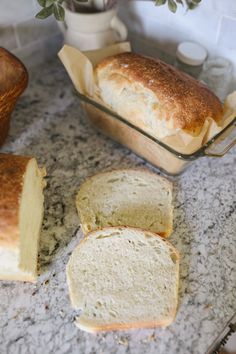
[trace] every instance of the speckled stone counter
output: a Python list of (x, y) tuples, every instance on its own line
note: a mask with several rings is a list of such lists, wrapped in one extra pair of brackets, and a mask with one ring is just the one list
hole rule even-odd
[(170, 239), (180, 252), (181, 256), (179, 302), (179, 310), (175, 323), (167, 329), (134, 330), (130, 331), (104, 333), (96, 335), (88, 334), (77, 329), (74, 324), (75, 313), (70, 305), (66, 282), (65, 267), (72, 251), (82, 237), (75, 207), (75, 195), (80, 185), (86, 177), (105, 169), (145, 165), (144, 161), (116, 143), (96, 132), (90, 125), (80, 106), (78, 99), (72, 95), (72, 86), (61, 64), (56, 59), (31, 71), (29, 88), (19, 102), (13, 115), (11, 131), (7, 142), (1, 150), (21, 154), (35, 155), (40, 163), (47, 166), (47, 188), (45, 192), (45, 216), (42, 230), (39, 263), (40, 263), (40, 275), (36, 284), (9, 282), (0, 282), (0, 354), (30, 353), (45, 354), (51, 353), (70, 354), (76, 353), (87, 354), (168, 354), (204, 354), (213, 340), (236, 309), (236, 152), (235, 148), (222, 159), (201, 159), (181, 176), (172, 179), (174, 183), (174, 232)]

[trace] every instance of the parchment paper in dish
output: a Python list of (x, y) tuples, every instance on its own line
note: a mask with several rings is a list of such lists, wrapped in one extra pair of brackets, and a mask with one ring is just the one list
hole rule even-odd
[(131, 51), (130, 43), (124, 42), (107, 47), (103, 49), (97, 50), (92, 51), (82, 52), (75, 48), (65, 44), (58, 54), (58, 55), (64, 66), (73, 83), (75, 88), (78, 92), (87, 96), (90, 98), (96, 99), (95, 90), (96, 92), (94, 79), (93, 70), (97, 63), (108, 56), (109, 56), (124, 52)]
[[(72, 81), (76, 90), (80, 93), (87, 96), (105, 106), (105, 104), (99, 97), (94, 78), (94, 67), (103, 59), (109, 56), (124, 52), (131, 51), (131, 47), (129, 42), (123, 42), (125, 43), (120, 43), (101, 49), (92, 51), (82, 52), (75, 48), (65, 44), (58, 54)], [(180, 131), (172, 135), (160, 138), (155, 137), (179, 152), (187, 154), (193, 153), (230, 123), (236, 115), (236, 91), (227, 97), (224, 107), (224, 114), (221, 125), (217, 125), (215, 121), (209, 117), (206, 120), (200, 134), (194, 137), (190, 134)]]

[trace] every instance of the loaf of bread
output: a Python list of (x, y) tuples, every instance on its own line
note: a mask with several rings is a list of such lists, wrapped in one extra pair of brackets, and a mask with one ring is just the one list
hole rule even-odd
[(10, 280), (35, 281), (37, 277), (37, 265), (39, 236), (43, 217), (43, 205), (44, 201), (43, 190), (45, 183), (43, 179), (45, 175), (45, 169), (39, 169), (35, 158), (11, 155), (7, 154), (0, 154), (0, 279), (5, 280)]
[(166, 179), (152, 172), (140, 169), (125, 169), (123, 170), (116, 170), (98, 174), (90, 178), (81, 186), (76, 199), (76, 204), (80, 219), (82, 228), (85, 234), (91, 231), (111, 226), (126, 226), (142, 228), (157, 233), (162, 236), (166, 237), (170, 235), (172, 231), (173, 218), (172, 197), (172, 184)]
[(67, 279), (72, 305), (77, 310), (82, 310), (81, 316), (76, 320), (76, 324), (80, 329), (90, 332), (95, 332), (103, 330), (110, 330), (147, 327), (165, 327), (172, 323), (176, 314), (178, 300), (179, 256), (177, 251), (168, 241), (153, 233), (137, 229), (120, 227), (103, 229), (88, 234), (73, 252), (67, 266)]
[(184, 131), (193, 136), (197, 136), (200, 133), (206, 119), (212, 118), (217, 123), (221, 121), (223, 111), (221, 103), (217, 97), (203, 84), (158, 59), (154, 59), (128, 52), (105, 58), (95, 69), (95, 77), (98, 88), (98, 93), (103, 101), (107, 105), (114, 111), (140, 128), (157, 138), (162, 138), (173, 135), (180, 131)]

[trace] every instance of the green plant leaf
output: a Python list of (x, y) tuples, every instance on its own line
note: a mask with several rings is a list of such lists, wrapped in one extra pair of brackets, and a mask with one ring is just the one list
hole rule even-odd
[(56, 19), (56, 20), (60, 21), (64, 21), (65, 15), (65, 11), (63, 7), (59, 4), (58, 3), (54, 3), (53, 8), (53, 12)]
[(176, 2), (177, 3), (183, 5), (184, 5), (183, 1), (181, 0), (175, 0)]
[(168, 0), (168, 6), (170, 11), (174, 13), (175, 13), (177, 9), (177, 5), (174, 0)]
[(57, 0), (46, 0), (46, 7), (48, 7), (55, 3)]
[(155, 5), (158, 6), (164, 5), (166, 2), (166, 0), (155, 0)]
[(66, 0), (37, 0), (41, 7), (48, 7), (50, 6), (56, 2), (62, 3), (62, 2)]
[(46, 1), (48, 0), (37, 0), (40, 6), (42, 7), (46, 7)]
[(36, 14), (36, 18), (40, 19), (44, 19), (50, 16), (51, 14), (52, 16), (53, 10), (53, 5), (51, 5), (51, 6), (43, 8), (40, 12)]
[(191, 9), (189, 10), (195, 9), (197, 5), (196, 5), (192, 3), (191, 3), (189, 4), (188, 5), (188, 9)]
[(187, 2), (188, 9), (192, 10), (193, 9), (194, 9), (200, 4), (201, 0), (189, 0), (185, 1)]
[(199, 5), (192, 3), (188, 3), (188, 9), (192, 10), (194, 9)]

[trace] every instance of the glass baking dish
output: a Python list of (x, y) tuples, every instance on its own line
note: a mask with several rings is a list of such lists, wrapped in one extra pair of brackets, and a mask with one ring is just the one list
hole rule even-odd
[(106, 107), (86, 96), (76, 92), (76, 95), (80, 98), (82, 106), (86, 112), (92, 124), (101, 132), (127, 147), (165, 173), (171, 175), (177, 175), (181, 173), (191, 164), (197, 159), (204, 156), (211, 157), (223, 157), (236, 143), (236, 117), (231, 121), (229, 125), (216, 135), (198, 150), (190, 154), (184, 154), (179, 152), (157, 139), (120, 116)]

